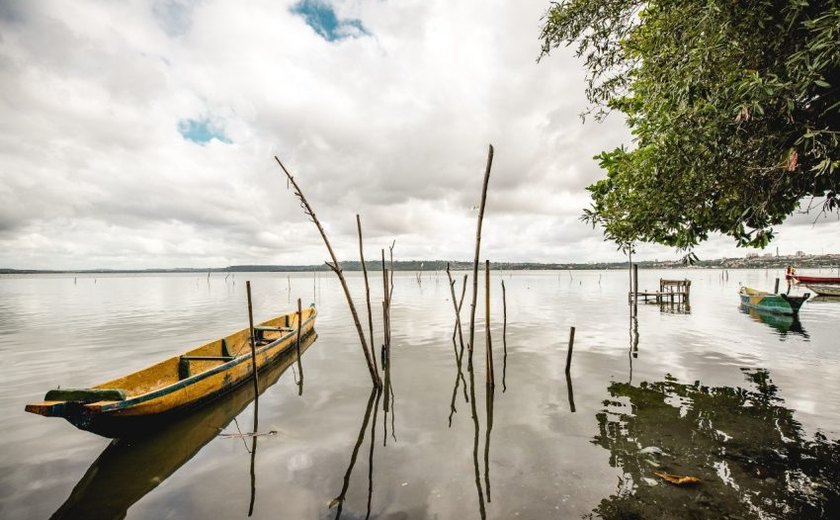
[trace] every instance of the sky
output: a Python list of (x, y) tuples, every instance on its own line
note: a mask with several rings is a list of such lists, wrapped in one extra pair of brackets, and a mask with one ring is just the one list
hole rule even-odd
[[(586, 108), (583, 64), (569, 49), (558, 49), (538, 63), (541, 21), (549, 1), (457, 0), (316, 0), (228, 2), (219, 0), (31, 1), (0, 0), (0, 268), (57, 269), (216, 267), (247, 264), (318, 264), (329, 257), (313, 224), (305, 217), (273, 156), (279, 157), (294, 175), (324, 226), (341, 261), (358, 259), (355, 215), (360, 213), (368, 259), (396, 239), (395, 259), (472, 259), (479, 198), (489, 143), (495, 147), (482, 240), (482, 258), (498, 261), (570, 262), (623, 261), (624, 255), (579, 217), (589, 201), (585, 187), (603, 176), (592, 156), (632, 141), (617, 113), (600, 123), (578, 117)], [(769, 250), (783, 254), (840, 252), (840, 220), (811, 215), (795, 215), (777, 229), (778, 239)], [(746, 255), (727, 237), (714, 237), (695, 251), (702, 258)], [(637, 259), (677, 259), (681, 253), (661, 246), (641, 246)]]

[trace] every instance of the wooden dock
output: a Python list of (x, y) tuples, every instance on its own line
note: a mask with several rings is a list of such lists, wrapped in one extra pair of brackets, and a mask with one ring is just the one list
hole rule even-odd
[(627, 295), (630, 302), (642, 300), (643, 303), (660, 304), (689, 304), (690, 296), (691, 281), (687, 279), (679, 280), (672, 280), (660, 279), (660, 283), (659, 290), (654, 292), (642, 291), (632, 291)]

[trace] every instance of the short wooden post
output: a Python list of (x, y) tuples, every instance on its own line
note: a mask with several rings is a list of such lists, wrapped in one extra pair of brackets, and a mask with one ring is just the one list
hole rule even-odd
[(249, 326), (250, 338), (251, 357), (253, 369), (253, 379), (255, 398), (256, 399), (258, 395), (258, 375), (256, 353), (256, 347), (254, 325), (253, 318), (252, 305), (251, 288), (250, 281), (246, 281), (246, 287), (248, 307)]
[(780, 280), (781, 279), (777, 278), (775, 280), (774, 290), (774, 294), (778, 294), (779, 290), (779, 286)]
[(566, 375), (570, 373), (570, 367), (571, 365), (573, 348), (575, 335), (575, 328), (573, 325), (570, 329), (569, 343), (568, 347), (566, 364), (565, 371)]

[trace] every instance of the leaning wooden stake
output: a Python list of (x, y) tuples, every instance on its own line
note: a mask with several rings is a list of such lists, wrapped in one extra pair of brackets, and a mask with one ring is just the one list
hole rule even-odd
[(470, 330), (468, 346), (469, 356), (469, 365), (472, 366), (473, 355), (476, 305), (478, 280), (478, 268), (480, 252), (481, 231), (485, 208), (487, 190), (494, 152), (494, 148), (490, 144), (483, 183), (482, 193), (479, 211), (476, 235), (476, 241), (475, 254), (473, 268), (473, 291), (471, 307)]
[(570, 328), (570, 333), (566, 364), (565, 371), (566, 375), (570, 373), (570, 367), (571, 365), (573, 348), (575, 335), (575, 328), (574, 326)]
[[(495, 385), (494, 370), (491, 335), (490, 330), (490, 263), (488, 259), (485, 263), (485, 329), (486, 361), (486, 384), (491, 387)], [(489, 500), (489, 491), (488, 493), (488, 502)]]
[(327, 262), (328, 267), (338, 276), (340, 282), (353, 318), (373, 384), (378, 388), (382, 386), (381, 379), (366, 340), (362, 326), (341, 268), (323, 228), (294, 178), (279, 159), (275, 155), (275, 159), (286, 175), (288, 180), (294, 188), (295, 194), (300, 201), (306, 215), (310, 217), (317, 228), (323, 240), (332, 260), (332, 263)]
[(246, 281), (246, 288), (248, 307), (250, 341), (251, 357), (253, 369), (253, 382), (255, 395), (255, 399), (257, 399), (259, 394), (258, 387), (258, 374), (256, 354), (256, 348), (254, 324), (253, 320), (252, 303), (251, 290), (250, 281)]
[[(371, 349), (375, 351), (375, 345), (373, 329), (372, 314), (370, 298), (370, 290), (367, 270), (364, 257), (363, 248), (362, 230), (360, 221), (360, 217), (357, 213), (356, 217), (359, 241), (359, 249), (364, 278), (366, 299)], [(374, 367), (378, 371), (375, 354), (372, 354)]]

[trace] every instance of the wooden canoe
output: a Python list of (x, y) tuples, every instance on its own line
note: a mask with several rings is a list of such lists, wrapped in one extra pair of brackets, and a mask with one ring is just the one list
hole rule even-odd
[[(51, 520), (87, 519), (124, 519), (130, 507), (159, 485), (191, 459), (207, 444), (218, 436), (254, 399), (253, 384), (244, 384), (223, 398), (177, 420), (172, 421), (155, 430), (153, 434), (140, 438), (114, 439), (93, 463), (76, 485), (63, 505), (52, 515)], [(259, 395), (276, 382), (296, 360), (295, 349), (288, 349), (289, 355), (281, 354), (281, 360), (266, 370), (259, 372)], [(311, 334), (302, 339), (300, 348), (303, 353), (316, 338), (317, 334)]]
[(791, 296), (783, 294), (778, 294), (770, 293), (746, 287), (742, 287), (739, 292), (740, 299), (743, 306), (756, 309), (763, 312), (787, 315), (796, 315), (804, 302), (810, 297), (810, 293), (806, 293), (802, 296)]
[[(252, 379), (254, 367), (251, 358), (249, 329), (245, 328), (232, 334), (130, 374), (89, 388), (79, 389), (59, 389), (49, 391), (42, 402), (27, 404), (25, 411), (50, 417), (63, 417), (79, 428), (110, 437), (143, 435), (178, 416), (219, 398)], [(285, 352), (295, 350), (298, 326), (297, 311), (273, 318), (255, 326), (257, 369), (261, 371), (276, 363)], [(301, 338), (313, 332), (317, 311), (313, 305), (302, 310)]]

